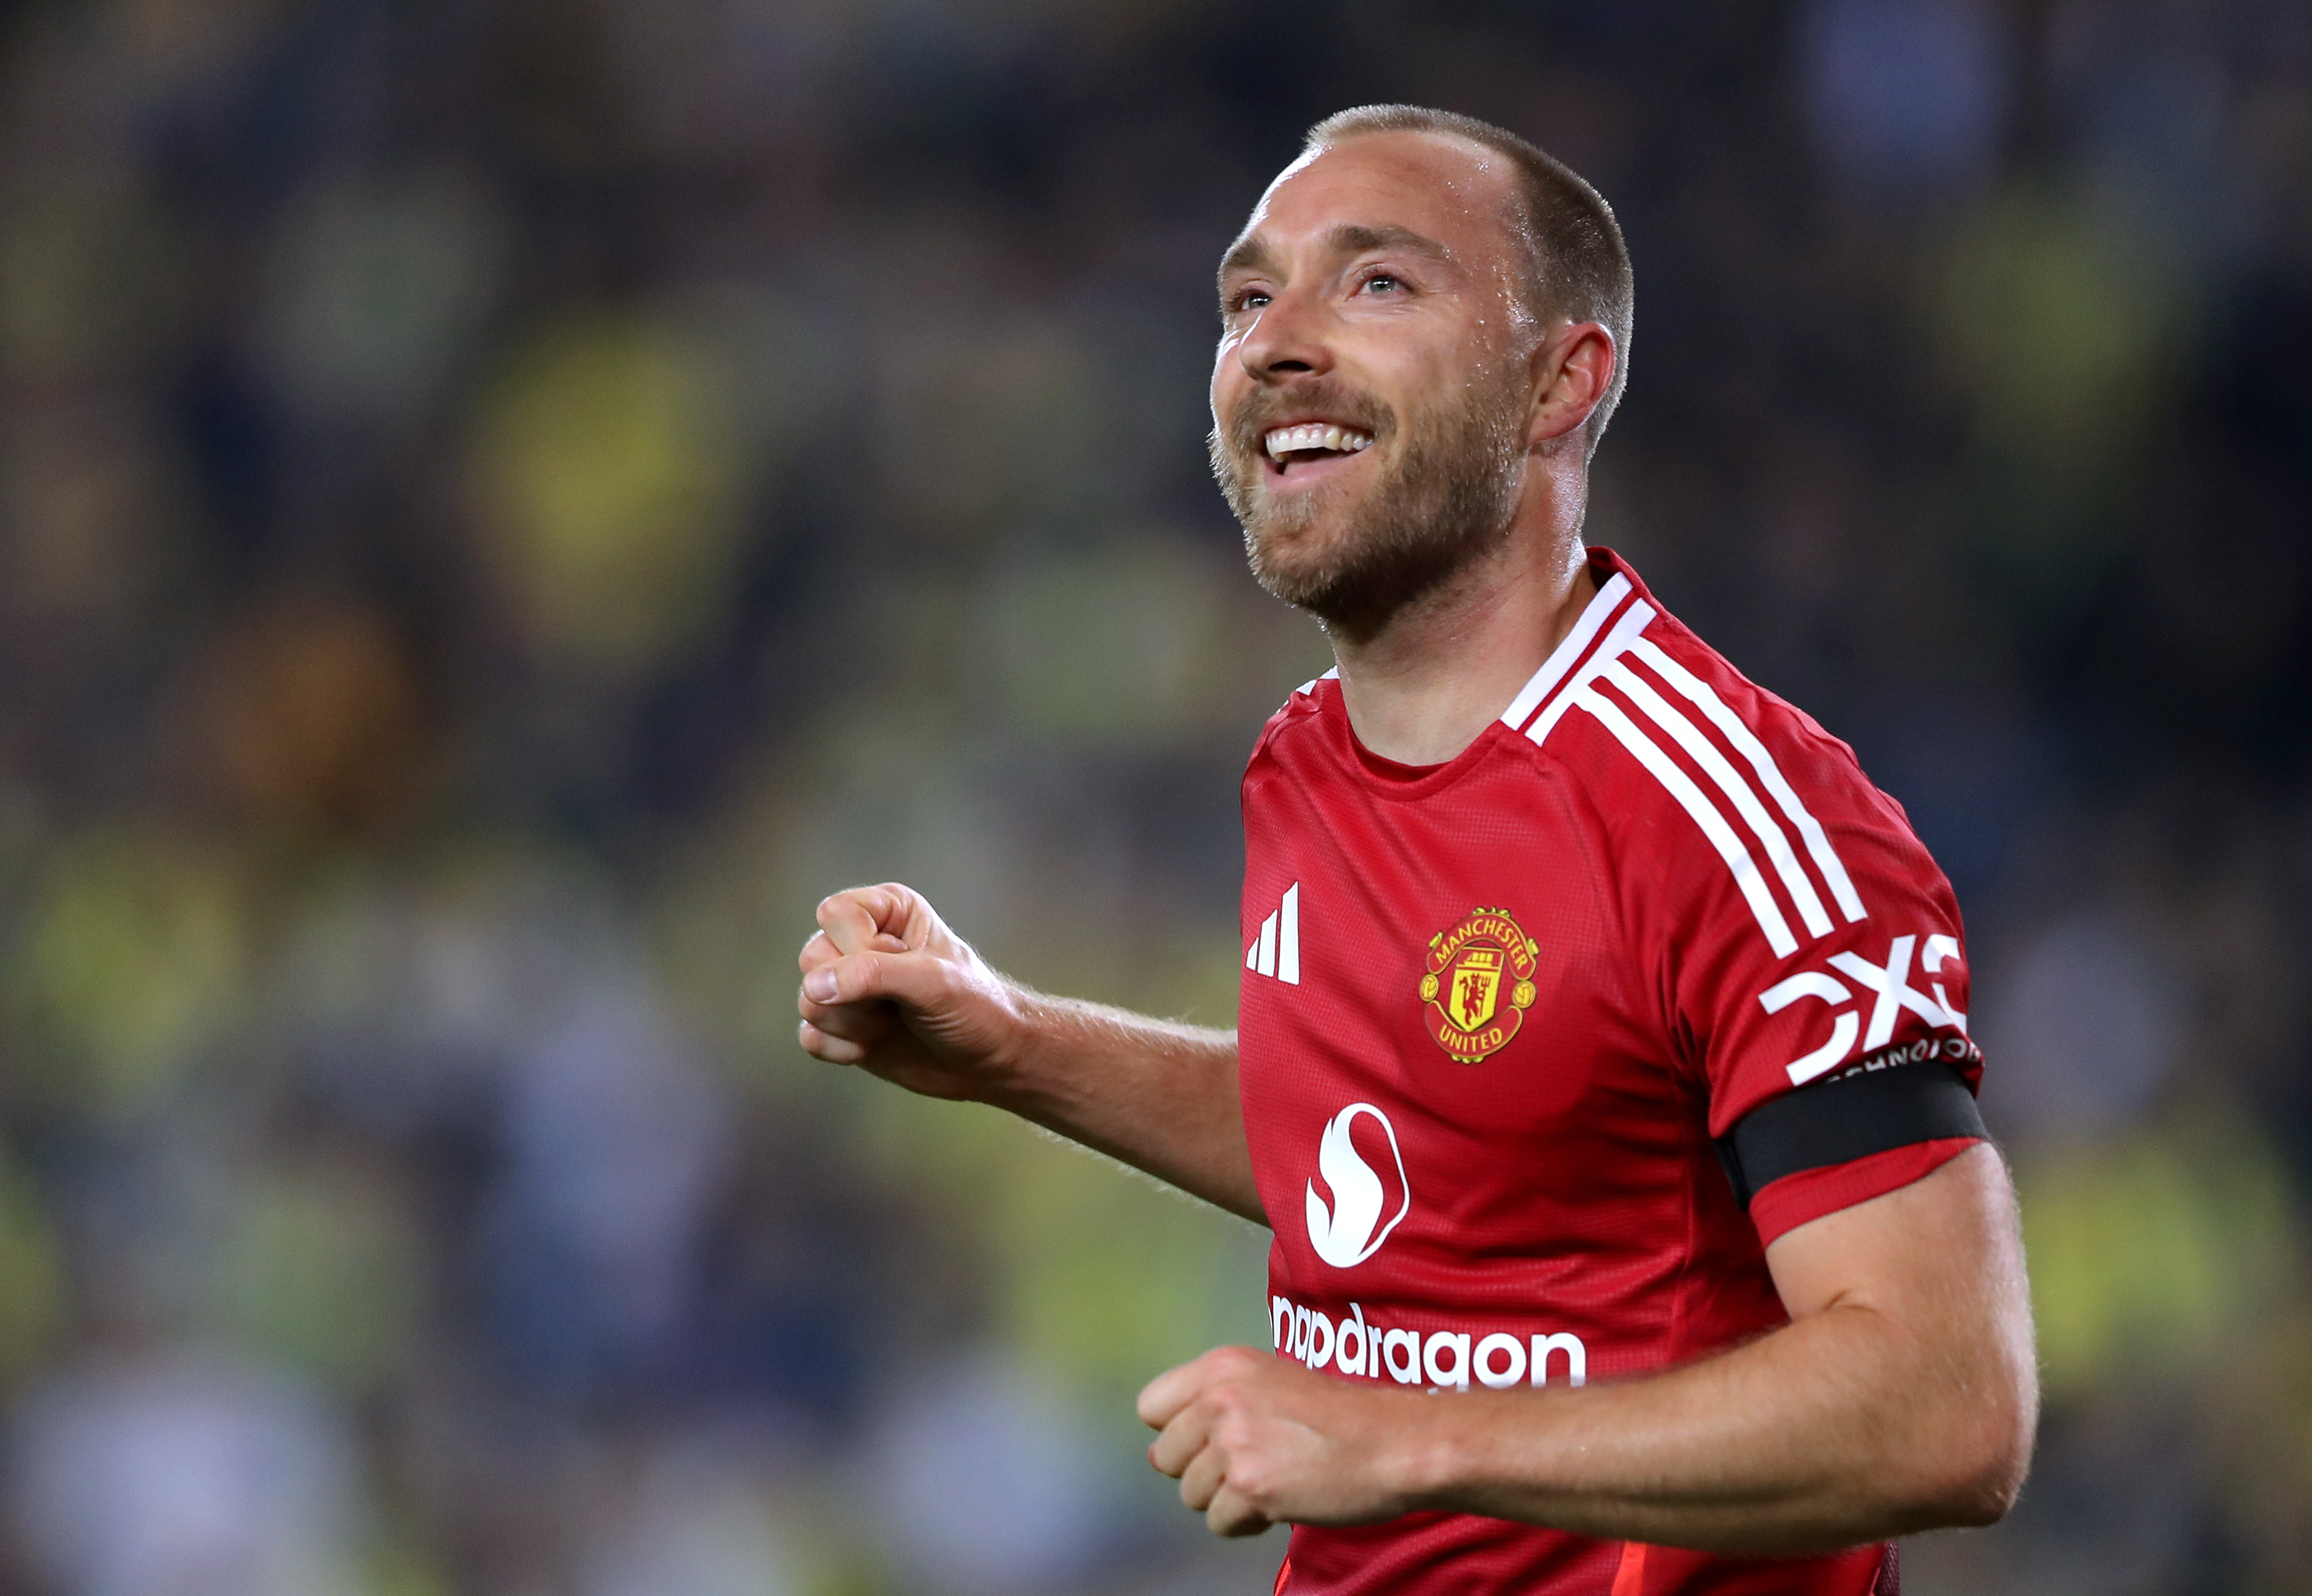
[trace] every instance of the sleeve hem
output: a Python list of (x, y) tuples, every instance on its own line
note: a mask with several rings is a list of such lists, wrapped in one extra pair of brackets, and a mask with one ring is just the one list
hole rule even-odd
[(1843, 1163), (1794, 1172), (1770, 1182), (1755, 1195), (1749, 1211), (1763, 1246), (1768, 1246), (1790, 1231), (1823, 1215), (1861, 1203), (1921, 1179), (1983, 1139), (1975, 1136), (1953, 1136), (1933, 1139), (1866, 1155)]

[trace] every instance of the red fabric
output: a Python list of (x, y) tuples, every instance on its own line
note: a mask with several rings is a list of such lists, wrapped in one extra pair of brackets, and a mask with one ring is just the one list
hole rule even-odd
[(1771, 1182), (1755, 1195), (1749, 1213), (1763, 1245), (1768, 1245), (1791, 1230), (1832, 1212), (1852, 1206), (1922, 1179), (1977, 1143), (1974, 1136), (1937, 1139), (1886, 1151), (1844, 1163), (1794, 1173)]
[[(1608, 1596), (1646, 1596), (1649, 1547), (1642, 1543), (1625, 1541)], [(1875, 1554), (1878, 1558), (1869, 1596), (1900, 1596), (1898, 1545), (1890, 1541), (1881, 1547), (1863, 1548), (1847, 1557), (1859, 1565), (1863, 1559)], [(1689, 1560), (1695, 1554), (1670, 1552), (1669, 1557)], [(1275, 1596), (1282, 1596), (1282, 1583)]]
[(1292, 1571), (1292, 1564), (1289, 1555), (1282, 1563), (1272, 1591), (1272, 1596), (1283, 1596)]
[[(1643, 1373), (1685, 1362), (1785, 1322), (1752, 1220), (1735, 1201), (1711, 1142), (1760, 1102), (1902, 1049), (1933, 1049), (1976, 1081), (1980, 1059), (1963, 1034), (1967, 977), (1957, 903), (1896, 804), (1870, 785), (1844, 745), (1740, 675), (1657, 605), (1626, 566), (1602, 549), (1591, 557), (1600, 597), (1513, 710), (1449, 764), (1415, 770), (1373, 757), (1356, 741), (1334, 680), (1297, 692), (1265, 731), (1246, 773), (1240, 1075), (1248, 1142), (1273, 1241), (1270, 1324), (1280, 1350), (1341, 1378), (1421, 1387), (1565, 1384)], [(1623, 1544), (1463, 1515), (1424, 1513), (1373, 1528), (1295, 1530), (1291, 1545), (1292, 1596), (1537, 1596), (1610, 1590)], [(1879, 1571), (1878, 1548), (1815, 1559), (1723, 1559), (1655, 1548), (1643, 1564), (1648, 1596), (1865, 1596)], [(1760, 1219), (1870, 1197), (1901, 1181), (1870, 1171), (1766, 1196)]]

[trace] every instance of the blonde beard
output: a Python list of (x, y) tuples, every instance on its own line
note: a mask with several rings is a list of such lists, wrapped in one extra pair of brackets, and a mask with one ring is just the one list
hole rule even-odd
[[(1346, 488), (1328, 487), (1279, 504), (1257, 486), (1265, 467), (1244, 447), (1246, 427), (1239, 426), (1238, 446), (1231, 449), (1216, 428), (1208, 442), (1216, 478), (1242, 526), (1252, 574), (1267, 592), (1317, 616), (1331, 630), (1357, 641), (1378, 635), (1398, 612), (1502, 544), (1512, 522), (1523, 487), (1523, 446), (1519, 425), (1523, 384), (1490, 373), (1469, 389), (1467, 401), (1450, 411), (1416, 414), (1397, 459), (1379, 481), (1343, 502)], [(1282, 548), (1328, 523), (1336, 529), (1318, 552), (1294, 562)]]

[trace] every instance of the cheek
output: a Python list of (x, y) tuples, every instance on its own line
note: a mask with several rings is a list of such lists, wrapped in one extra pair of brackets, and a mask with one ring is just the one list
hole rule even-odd
[(1448, 354), (1428, 339), (1406, 336), (1404, 329), (1394, 328), (1339, 339), (1336, 344), (1334, 377), (1340, 386), (1385, 408), (1401, 420), (1433, 400), (1438, 393), (1457, 381)]
[(1476, 350), (1466, 345), (1436, 345), (1406, 351), (1402, 368), (1396, 375), (1408, 391), (1432, 403), (1444, 396), (1468, 388), (1478, 380), (1483, 363), (1476, 358)]
[(1377, 393), (1388, 395), (1393, 401), (1423, 402), (1469, 386), (1499, 355), (1501, 340), (1484, 318), (1459, 319), (1439, 316), (1407, 320), (1389, 329), (1392, 336), (1372, 338), (1354, 351), (1355, 361)]
[(1225, 426), (1226, 421), (1242, 390), (1250, 386), (1249, 380), (1234, 356), (1242, 338), (1235, 337), (1224, 337), (1220, 344), (1211, 377), (1208, 392), (1210, 408), (1216, 425)]

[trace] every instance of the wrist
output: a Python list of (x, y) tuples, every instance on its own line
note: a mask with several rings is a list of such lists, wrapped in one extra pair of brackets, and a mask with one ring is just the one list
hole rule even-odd
[(1447, 1392), (1397, 1393), (1391, 1405), (1406, 1410), (1390, 1413), (1371, 1442), (1381, 1488), (1406, 1512), (1449, 1511), (1467, 1481), (1472, 1451), (1466, 1424), (1481, 1398), (1473, 1401), (1466, 1393)]
[(1043, 1095), (1035, 1085), (1043, 1036), (1050, 1022), (1051, 1000), (990, 969), (993, 1028), (980, 1061), (981, 1102), (1020, 1113)]

